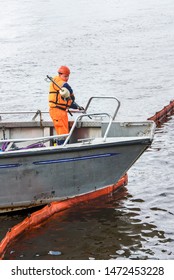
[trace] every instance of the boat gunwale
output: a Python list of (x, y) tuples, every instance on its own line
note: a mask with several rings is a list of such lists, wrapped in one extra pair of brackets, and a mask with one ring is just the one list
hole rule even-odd
[[(112, 142), (105, 142), (101, 141), (94, 144), (90, 143), (86, 144), (78, 143), (69, 144), (65, 146), (59, 145), (61, 146), (44, 147), (38, 148), (13, 150), (7, 151), (0, 153), (0, 159), (5, 158), (23, 157), (39, 155), (54, 154), (60, 154), (60, 153), (64, 154), (76, 152), (79, 152), (87, 150), (97, 150), (97, 149), (113, 147), (118, 146), (118, 147), (128, 145), (138, 145), (136, 144), (150, 146), (152, 142), (153, 138), (145, 136), (144, 137), (140, 136), (138, 138), (138, 136), (133, 139), (132, 138), (134, 137), (122, 137), (125, 139), (123, 143), (123, 140)], [(131, 138), (132, 139), (127, 139), (127, 138)], [(103, 138), (100, 139), (103, 140)]]

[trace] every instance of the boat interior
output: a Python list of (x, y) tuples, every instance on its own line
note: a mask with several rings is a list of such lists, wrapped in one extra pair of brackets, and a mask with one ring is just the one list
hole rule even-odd
[[(56, 141), (63, 139), (64, 141), (63, 146), (65, 146), (74, 143), (91, 143), (94, 139), (99, 138), (104, 142), (109, 138), (115, 138), (146, 137), (152, 137), (153, 131), (155, 129), (155, 125), (153, 121), (135, 122), (120, 122), (114, 121), (120, 106), (119, 100), (114, 97), (107, 97), (112, 101), (116, 101), (117, 105), (113, 114), (98, 112), (100, 113), (87, 113), (92, 100), (100, 98), (101, 97), (91, 97), (88, 102), (83, 112), (78, 112), (77, 117), (73, 120), (69, 121), (70, 134), (60, 135), (57, 136), (51, 120), (43, 120), (43, 113), (39, 110), (36, 112), (4, 112), (0, 113), (0, 147), (1, 151), (6, 152), (17, 149), (36, 148), (55, 146), (57, 146)], [(13, 117), (14, 114), (18, 115), (18, 120)], [(5, 120), (3, 119), (8, 115), (10, 117)]]

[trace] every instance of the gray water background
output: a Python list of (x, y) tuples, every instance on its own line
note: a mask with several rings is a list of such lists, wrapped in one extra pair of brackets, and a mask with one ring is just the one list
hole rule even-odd
[[(145, 120), (161, 109), (173, 99), (174, 77), (174, 0), (126, 0), (122, 1), (114, 0), (89, 1), (85, 0), (64, 1), (42, 0), (35, 1), (19, 0), (0, 0), (0, 97), (1, 111), (38, 110), (48, 111), (48, 84), (44, 80), (47, 74), (56, 75), (57, 68), (61, 65), (68, 65), (71, 69), (70, 83), (75, 93), (77, 102), (84, 106), (90, 96), (102, 96), (113, 95), (121, 101), (121, 108), (117, 116), (117, 120)], [(73, 209), (69, 211), (65, 211), (64, 216), (56, 215), (46, 225), (22, 238), (6, 254), (7, 259), (118, 259), (174, 259), (174, 211), (173, 162), (174, 146), (173, 139), (174, 118), (171, 118), (167, 123), (157, 130), (153, 145), (138, 161), (128, 173), (129, 182), (127, 187), (128, 195), (119, 201), (109, 200), (100, 206), (82, 209)], [(0, 234), (2, 238), (7, 229), (23, 218), (22, 214), (11, 216), (4, 215), (0, 217), (1, 225)], [(50, 250), (61, 251), (61, 256), (53, 256), (48, 254)], [(98, 109), (112, 111), (112, 106)]]

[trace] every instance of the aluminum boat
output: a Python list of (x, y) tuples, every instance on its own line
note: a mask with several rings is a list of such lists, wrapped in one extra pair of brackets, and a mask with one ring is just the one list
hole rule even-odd
[[(155, 124), (153, 121), (127, 122), (119, 122), (115, 120), (118, 111), (120, 106), (120, 101), (116, 98), (111, 96), (106, 99), (116, 103), (115, 109), (113, 114), (106, 112), (89, 112), (89, 109), (94, 99), (101, 99), (101, 97), (91, 97), (88, 102), (83, 112), (80, 112), (75, 119), (69, 121), (70, 130), (69, 134), (63, 135), (56, 135), (53, 126), (52, 121), (42, 119), (42, 112), (38, 110), (32, 119), (25, 119), (23, 115), (31, 112), (4, 112), (0, 113), (0, 176), (0, 213), (24, 209), (47, 204), (53, 201), (60, 201), (76, 197), (96, 191), (116, 184), (127, 172), (134, 163), (151, 144), (153, 140), (155, 129)], [(65, 139), (64, 145), (57, 145), (56, 140)], [(19, 119), (12, 117), (12, 114), (19, 114)], [(8, 119), (4, 119), (8, 114)]]

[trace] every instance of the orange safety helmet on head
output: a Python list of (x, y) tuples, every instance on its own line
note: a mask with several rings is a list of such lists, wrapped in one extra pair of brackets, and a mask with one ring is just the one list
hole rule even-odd
[(70, 74), (70, 69), (66, 66), (62, 66), (58, 69), (58, 73), (64, 74), (69, 76)]

